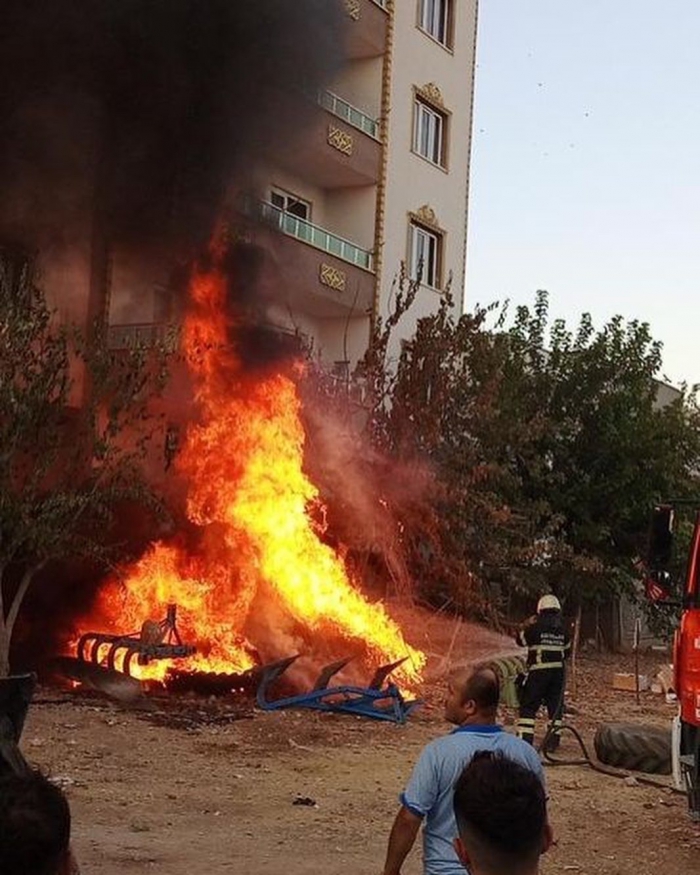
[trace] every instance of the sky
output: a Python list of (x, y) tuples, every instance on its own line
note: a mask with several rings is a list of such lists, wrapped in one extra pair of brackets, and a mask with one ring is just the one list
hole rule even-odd
[(700, 49), (700, 0), (493, 0), (480, 0), (467, 264), (467, 307), (510, 299), (511, 306), (533, 303), (536, 289), (548, 289), (552, 314), (575, 327), (582, 312), (590, 312), (597, 327), (616, 314), (650, 323), (653, 336), (664, 343), (664, 376), (672, 382), (700, 382)]

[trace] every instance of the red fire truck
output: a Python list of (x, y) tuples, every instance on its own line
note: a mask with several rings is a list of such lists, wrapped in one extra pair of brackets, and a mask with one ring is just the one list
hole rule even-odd
[[(687, 793), (691, 818), (700, 822), (700, 513), (697, 509), (682, 589), (674, 583), (671, 572), (673, 557), (672, 551), (675, 511), (679, 501), (656, 505), (653, 509), (648, 561), (647, 596), (655, 602), (677, 607), (680, 611), (680, 620), (675, 633), (673, 656), (675, 688), (679, 703), (679, 714), (675, 721), (673, 736), (673, 770), (677, 781)], [(674, 590), (679, 593), (674, 600)]]

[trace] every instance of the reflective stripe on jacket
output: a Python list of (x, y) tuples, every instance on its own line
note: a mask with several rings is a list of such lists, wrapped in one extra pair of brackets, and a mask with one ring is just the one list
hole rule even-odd
[(521, 630), (516, 637), (516, 643), (528, 649), (527, 662), (528, 670), (536, 670), (562, 668), (570, 649), (570, 637), (561, 623), (561, 616), (558, 611), (553, 617), (546, 612), (538, 616), (537, 622)]

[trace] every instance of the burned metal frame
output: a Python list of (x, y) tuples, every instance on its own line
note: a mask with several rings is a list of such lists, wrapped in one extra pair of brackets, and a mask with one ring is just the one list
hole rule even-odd
[(106, 661), (107, 668), (113, 671), (116, 667), (116, 658), (119, 651), (124, 651), (122, 670), (124, 674), (129, 675), (132, 661), (135, 656), (139, 665), (146, 665), (153, 660), (185, 658), (193, 655), (197, 651), (194, 646), (183, 643), (176, 624), (177, 605), (171, 604), (167, 606), (166, 618), (158, 623), (144, 623), (141, 632), (121, 635), (95, 632), (89, 632), (82, 635), (78, 642), (77, 653), (80, 660), (87, 663), (100, 664), (100, 651), (103, 646), (108, 646)]
[(308, 692), (271, 700), (267, 696), (270, 686), (287, 671), (300, 655), (295, 655), (264, 666), (260, 670), (256, 699), (258, 707), (266, 711), (294, 708), (302, 708), (328, 712), (348, 713), (367, 718), (394, 722), (403, 724), (413, 710), (421, 704), (420, 700), (405, 700), (398, 687), (392, 683), (385, 683), (391, 673), (404, 662), (405, 658), (378, 668), (368, 686), (364, 687), (349, 685), (327, 686), (332, 678), (352, 660), (347, 658), (327, 665), (323, 667), (312, 689)]

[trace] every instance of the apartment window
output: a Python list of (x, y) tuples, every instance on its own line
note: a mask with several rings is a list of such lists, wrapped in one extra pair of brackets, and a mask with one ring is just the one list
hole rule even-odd
[(447, 120), (445, 115), (438, 110), (430, 106), (417, 96), (414, 103), (414, 127), (413, 150), (420, 155), (438, 166), (445, 167), (446, 163), (446, 136)]
[(283, 190), (275, 188), (271, 190), (270, 201), (272, 205), (283, 211), (306, 221), (310, 221), (311, 211), (311, 203)]
[(451, 48), (452, 14), (453, 0), (420, 0), (419, 17), (419, 27), (447, 48)]
[(411, 222), (410, 227), (410, 277), (415, 280), (420, 276), (421, 283), (434, 288), (440, 288), (440, 270), (442, 242), (442, 235), (432, 232), (417, 223)]

